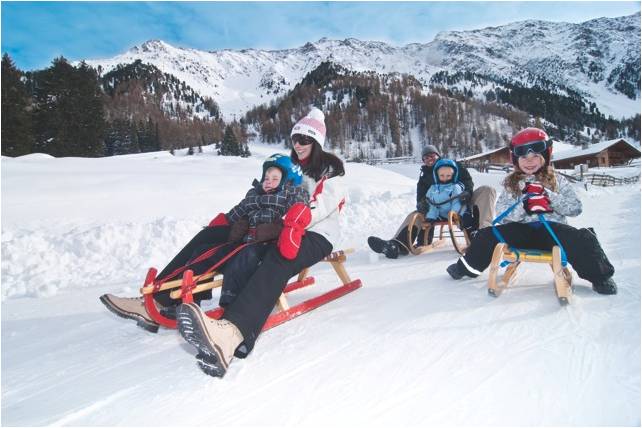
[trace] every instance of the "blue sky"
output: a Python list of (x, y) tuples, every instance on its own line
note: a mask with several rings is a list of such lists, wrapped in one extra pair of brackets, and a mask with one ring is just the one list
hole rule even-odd
[(71, 60), (109, 58), (149, 39), (161, 39), (173, 45), (208, 50), (253, 48), (266, 49), (280, 49), (296, 47), (323, 37), (338, 39), (352, 37), (364, 40), (379, 40), (398, 46), (414, 42), (427, 43), (440, 31), (474, 29), (528, 19), (573, 22), (580, 22), (603, 16), (611, 17), (629, 15), (640, 11), (640, 2), (357, 2), (77, 2), (18, 2), (2, 1), (1, 6), (1, 50), (9, 54), (21, 70), (43, 69), (56, 57), (62, 55)]

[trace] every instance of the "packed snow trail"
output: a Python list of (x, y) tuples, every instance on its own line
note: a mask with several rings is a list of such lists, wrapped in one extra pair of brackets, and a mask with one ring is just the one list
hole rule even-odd
[[(193, 350), (176, 332), (164, 329), (153, 335), (108, 312), (97, 299), (104, 292), (135, 296), (149, 265), (160, 266), (210, 218), (240, 200), (264, 156), (231, 160), (210, 156), (187, 158), (121, 157), (102, 161), (73, 159), (3, 159), (2, 302), (2, 425), (277, 425), (298, 426), (321, 425), (640, 425), (640, 185), (609, 188), (577, 187), (585, 212), (570, 223), (578, 227), (593, 226), (616, 269), (617, 296), (600, 296), (575, 275), (576, 291), (571, 305), (562, 309), (555, 296), (549, 267), (538, 265), (522, 266), (516, 284), (495, 300), (486, 294), (487, 273), (473, 280), (452, 281), (444, 269), (457, 258), (450, 244), (430, 254), (388, 260), (367, 250), (367, 235), (391, 236), (403, 216), (413, 208), (417, 166), (393, 166), (407, 176), (364, 165), (348, 164), (349, 200), (344, 219), (344, 247), (357, 249), (345, 265), (351, 277), (363, 280), (363, 288), (263, 334), (248, 359), (234, 361), (224, 379), (209, 378), (196, 367)], [(340, 281), (327, 263), (311, 268), (317, 284), (292, 293), (293, 304), (335, 287)], [(503, 174), (473, 174), (474, 183), (498, 186)], [(76, 208), (73, 212), (53, 201), (65, 199)], [(77, 187), (70, 194), (64, 184), (73, 181)], [(193, 201), (179, 209), (173, 201)], [(38, 196), (45, 190), (48, 206)]]

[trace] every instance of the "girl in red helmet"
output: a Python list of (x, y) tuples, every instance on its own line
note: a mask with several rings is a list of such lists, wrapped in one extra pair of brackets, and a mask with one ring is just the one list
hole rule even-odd
[[(570, 183), (561, 175), (555, 172), (549, 165), (553, 142), (543, 130), (536, 128), (525, 128), (513, 137), (510, 145), (511, 155), (515, 170), (505, 178), (503, 183), (504, 189), (497, 202), (496, 213), (506, 213), (497, 229), (509, 245), (516, 248), (535, 249), (550, 251), (556, 243), (551, 235), (547, 232), (538, 215), (543, 214), (565, 249), (569, 262), (580, 277), (591, 282), (594, 290), (601, 294), (616, 294), (617, 288), (612, 278), (614, 269), (600, 245), (592, 229), (577, 229), (567, 224), (566, 217), (579, 215), (582, 211), (582, 205)], [(453, 279), (460, 279), (465, 276), (476, 277), (489, 266), (494, 248), (499, 241), (491, 226), (478, 231), (465, 255), (446, 269)]]

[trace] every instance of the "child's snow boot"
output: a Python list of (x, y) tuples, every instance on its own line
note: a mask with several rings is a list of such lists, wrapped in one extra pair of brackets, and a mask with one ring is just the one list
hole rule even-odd
[(461, 259), (447, 267), (447, 271), (452, 278), (456, 280), (462, 279), (465, 275), (466, 276), (473, 278), (477, 277), (478, 275), (473, 273), (468, 270), (464, 264)]
[(612, 278), (607, 278), (607, 279), (596, 281), (592, 283), (592, 287), (594, 291), (600, 294), (609, 295), (617, 294), (617, 286)]
[(105, 294), (100, 297), (100, 301), (113, 313), (123, 318), (135, 320), (138, 326), (150, 332), (155, 333), (159, 330), (159, 326), (156, 322), (152, 320), (145, 307), (143, 297), (129, 298), (123, 298), (109, 294)]
[(218, 377), (224, 376), (237, 348), (243, 341), (243, 336), (234, 324), (224, 319), (218, 320), (210, 318), (194, 303), (180, 305), (178, 309), (177, 325), (182, 337), (189, 343), (196, 347), (199, 351), (200, 359), (197, 355), (199, 367), (207, 374)]

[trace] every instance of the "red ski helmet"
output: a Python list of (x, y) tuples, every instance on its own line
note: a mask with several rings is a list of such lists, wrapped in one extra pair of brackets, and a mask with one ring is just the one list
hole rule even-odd
[(552, 152), (552, 144), (553, 140), (549, 137), (547, 133), (539, 128), (529, 127), (520, 131), (512, 137), (510, 145), (511, 157), (513, 164), (517, 166), (519, 157), (524, 156), (531, 152), (539, 154), (544, 158), (545, 162), (544, 166), (548, 166)]

